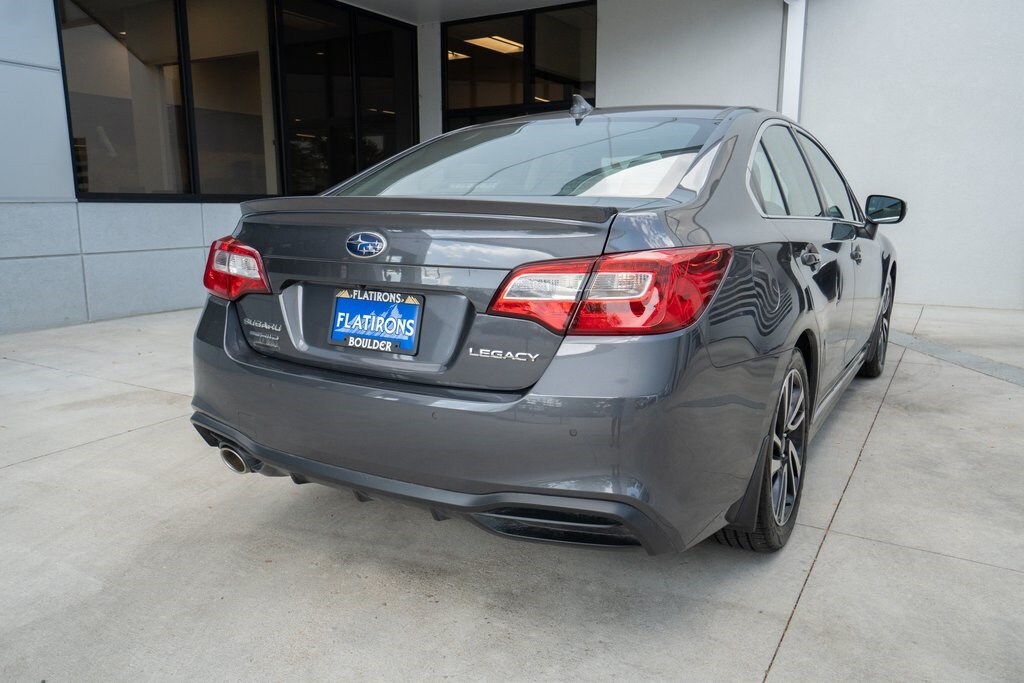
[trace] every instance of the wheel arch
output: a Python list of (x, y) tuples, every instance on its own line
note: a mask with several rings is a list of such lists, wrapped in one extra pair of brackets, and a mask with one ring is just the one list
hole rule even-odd
[[(731, 506), (725, 516), (729, 528), (749, 532), (755, 529), (757, 518), (757, 512), (761, 494), (761, 473), (765, 465), (768, 436), (762, 442), (759, 454), (743, 497)], [(798, 336), (793, 348), (801, 351), (808, 374), (808, 383), (811, 394), (807, 419), (811, 419), (815, 410), (818, 391), (818, 341), (813, 329), (805, 328)]]

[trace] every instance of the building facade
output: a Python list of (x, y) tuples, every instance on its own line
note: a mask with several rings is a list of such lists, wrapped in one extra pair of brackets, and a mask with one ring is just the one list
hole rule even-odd
[(903, 197), (911, 206), (907, 221), (886, 229), (902, 255), (898, 301), (1024, 309), (1024, 269), (1016, 261), (1024, 246), (1024, 226), (999, 201), (1013, 194), (1011, 168), (1024, 137), (1012, 118), (1024, 102), (1024, 58), (1015, 29), (1024, 24), (1024, 3), (1008, 0), (961, 3), (920, 0), (601, 0), (563, 4), (531, 0), (416, 2), (412, 0), (138, 0), (0, 0), (0, 332), (35, 329), (200, 305), (207, 244), (234, 229), (240, 201), (257, 196), (316, 193), (412, 144), (460, 126), (525, 113), (565, 108), (575, 92), (602, 106), (687, 103), (742, 104), (779, 110), (803, 123), (828, 145), (860, 198), (877, 191)]

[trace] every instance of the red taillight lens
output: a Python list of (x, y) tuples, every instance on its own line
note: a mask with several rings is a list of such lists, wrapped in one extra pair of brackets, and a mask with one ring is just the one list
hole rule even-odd
[(529, 319), (538, 322), (554, 332), (564, 333), (577, 304), (581, 290), (594, 263), (594, 258), (551, 261), (525, 265), (514, 270), (506, 279), (489, 308), (489, 313)]
[(267, 293), (271, 291), (261, 257), (257, 250), (230, 237), (215, 240), (211, 246), (203, 280), (205, 288), (213, 295), (230, 300), (234, 300), (248, 293)]
[(633, 252), (592, 258), (551, 261), (526, 265), (516, 269), (505, 280), (489, 309), (489, 313), (533, 320), (556, 332), (578, 335), (619, 335), (664, 333), (681, 329), (693, 323), (705, 309), (725, 274), (732, 252), (731, 247), (719, 245)]
[(721, 281), (731, 257), (731, 247), (712, 245), (699, 247), (658, 250), (610, 255), (599, 259), (577, 315), (569, 330), (569, 334), (592, 335), (654, 334), (679, 330), (693, 323), (706, 307)]

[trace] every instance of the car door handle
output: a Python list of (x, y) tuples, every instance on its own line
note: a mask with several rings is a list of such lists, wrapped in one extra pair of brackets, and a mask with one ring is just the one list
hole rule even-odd
[(803, 264), (815, 269), (820, 265), (821, 261), (819, 254), (817, 252), (807, 251), (801, 255), (800, 259)]
[(862, 258), (861, 249), (859, 245), (852, 248), (850, 254), (850, 258), (858, 264), (862, 262)]

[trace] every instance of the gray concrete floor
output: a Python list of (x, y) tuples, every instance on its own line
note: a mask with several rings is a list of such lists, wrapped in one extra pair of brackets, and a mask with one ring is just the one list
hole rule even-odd
[[(361, 505), (345, 492), (256, 476), (232, 476), (189, 426), (190, 338), (198, 311), (186, 311), (0, 337), (0, 681), (127, 680), (443, 679), (860, 680), (1022, 680), (1024, 668), (1024, 388), (998, 375), (1024, 367), (1024, 313), (901, 305), (893, 320), (908, 349), (893, 345), (884, 377), (855, 382), (813, 445), (800, 523), (785, 551), (764, 557), (705, 543), (682, 555), (660, 556), (537, 545), (494, 538), (461, 521), (433, 522), (425, 512), (383, 500)], [(971, 367), (972, 358), (987, 361), (985, 374)], [(918, 341), (933, 355), (911, 350)]]

